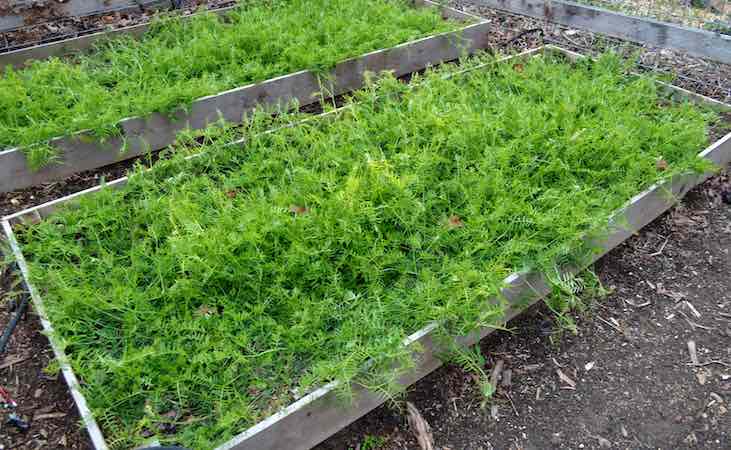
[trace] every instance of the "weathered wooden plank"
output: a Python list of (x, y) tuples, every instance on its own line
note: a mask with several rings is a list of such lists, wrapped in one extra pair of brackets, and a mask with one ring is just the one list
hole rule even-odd
[[(382, 403), (384, 398), (357, 385), (354, 389), (354, 400), (352, 404), (344, 405), (335, 394), (337, 383), (333, 382), (309, 394), (221, 446), (218, 450), (271, 450), (285, 448), (295, 450), (302, 450), (310, 448)], [(681, 176), (653, 186), (644, 192), (634, 197), (610, 219), (608, 234), (593, 243), (597, 250), (584, 263), (589, 264), (620, 244), (635, 232), (653, 220), (673, 205), (692, 188), (711, 175), (706, 174)], [(544, 276), (538, 273), (516, 273), (505, 279), (505, 286), (500, 299), (491, 299), (490, 302), (508, 301), (510, 305), (503, 320), (509, 320), (531, 303), (537, 301), (549, 291), (549, 285)], [(417, 367), (399, 379), (403, 386), (408, 386), (440, 366), (441, 362), (438, 357), (439, 349), (432, 337), (437, 325), (431, 324), (406, 339), (404, 344), (410, 346), (417, 343), (424, 351), (416, 353)], [(3, 228), (9, 239), (13, 238), (11, 226), (18, 221), (29, 220), (40, 220), (52, 213), (58, 205), (75, 201), (78, 197), (98, 191), (101, 187), (95, 187), (84, 192), (3, 218)], [(703, 151), (698, 155), (721, 166), (731, 163), (731, 132)], [(484, 328), (460, 339), (463, 344), (471, 345), (495, 330), (492, 328)], [(116, 187), (126, 183), (126, 179), (122, 179), (109, 186)], [(550, 51), (556, 52), (562, 49), (551, 46)], [(23, 257), (16, 244), (14, 249)], [(566, 53), (575, 58), (576, 53)]]
[(546, 20), (575, 28), (579, 28), (657, 47), (682, 50), (692, 55), (731, 65), (731, 37), (718, 33), (666, 23), (647, 18), (634, 17), (595, 7), (557, 0), (476, 0), (479, 4), (492, 8)]
[(43, 301), (38, 292), (30, 281), (30, 275), (27, 263), (21, 251), (13, 231), (12, 226), (7, 220), (2, 220), (2, 228), (5, 239), (11, 250), (13, 258), (20, 269), (23, 283), (32, 300), (34, 308), (39, 317), (44, 331), (48, 338), (55, 357), (59, 363), (60, 369), (76, 405), (83, 423), (90, 437), (95, 450), (107, 450), (108, 448), (99, 426), (88, 407), (85, 397), (81, 392), (79, 382), (69, 363), (65, 352), (53, 336), (53, 327), (46, 313)]
[(443, 33), (409, 42), (390, 48), (376, 51), (341, 62), (324, 78), (311, 71), (302, 71), (195, 100), (188, 111), (180, 110), (172, 115), (152, 114), (146, 117), (130, 118), (120, 122), (121, 135), (101, 142), (87, 132), (54, 139), (50, 143), (58, 150), (59, 160), (34, 172), (29, 166), (21, 148), (0, 151), (0, 192), (7, 192), (66, 177), (72, 174), (105, 166), (164, 148), (174, 143), (177, 133), (185, 129), (202, 129), (222, 119), (234, 123), (240, 123), (244, 115), (259, 106), (286, 105), (293, 101), (306, 105), (318, 102), (317, 93), (324, 90), (331, 95), (339, 95), (363, 87), (365, 72), (393, 71), (398, 77), (439, 63), (456, 59), (465, 54), (471, 54), (488, 46), (489, 24), (483, 21), (452, 32)]
[(113, 11), (122, 11), (134, 9), (158, 7), (162, 5), (170, 5), (170, 3), (162, 0), (73, 0), (66, 2), (52, 2), (39, 7), (34, 1), (14, 0), (8, 0), (8, 8), (0, 9), (0, 32), (10, 31), (38, 21), (35, 17), (42, 17), (41, 21), (50, 18), (79, 17)]

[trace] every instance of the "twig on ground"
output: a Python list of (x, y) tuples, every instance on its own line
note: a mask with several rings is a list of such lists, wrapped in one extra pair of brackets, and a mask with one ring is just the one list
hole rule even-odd
[(434, 450), (434, 441), (430, 426), (422, 416), (416, 407), (410, 402), (406, 402), (408, 417), (407, 415), (408, 422), (422, 450)]
[(560, 369), (556, 369), (556, 373), (557, 373), (561, 381), (562, 381), (568, 385), (566, 388), (574, 390), (576, 387), (576, 382), (569, 377), (562, 371)]
[(596, 315), (597, 318), (621, 334), (623, 334), (622, 330), (617, 326), (598, 315)]
[(27, 360), (31, 358), (31, 356), (18, 356), (14, 357), (6, 358), (0, 365), (0, 370), (3, 369), (7, 368), (16, 364), (18, 364)]
[(682, 311), (678, 311), (685, 319), (688, 324), (693, 328), (697, 328), (710, 331), (716, 330), (716, 328), (714, 327), (710, 327), (699, 324), (694, 322), (689, 318), (687, 314)]
[(688, 365), (695, 367), (702, 367), (710, 365), (715, 364), (721, 365), (728, 368), (731, 368), (731, 364), (725, 362), (720, 360), (710, 360), (702, 363), (698, 362), (694, 363), (689, 363)]
[(693, 365), (697, 366), (699, 363), (696, 346), (695, 342), (692, 340), (687, 341), (687, 346), (690, 357), (692, 364)]
[(687, 308), (691, 311), (696, 318), (700, 318), (701, 316), (700, 312), (692, 305), (693, 304), (686, 300), (683, 302)]
[(507, 392), (505, 392), (506, 397), (507, 397), (516, 416), (517, 417), (519, 417), (519, 414), (515, 405), (509, 393)]
[(651, 257), (657, 256), (661, 255), (663, 251), (669, 240), (670, 236), (670, 234), (665, 240), (657, 252), (655, 252), (649, 255)]
[(649, 305), (652, 303), (649, 301), (647, 301), (643, 303), (638, 304), (631, 301), (627, 299), (624, 299), (624, 302), (636, 308), (641, 308)]

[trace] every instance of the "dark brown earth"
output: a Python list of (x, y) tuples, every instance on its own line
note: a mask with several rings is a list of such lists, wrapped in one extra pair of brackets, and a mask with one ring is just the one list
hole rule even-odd
[[(727, 176), (715, 178), (691, 193), (682, 207), (660, 219), (597, 263), (596, 272), (612, 294), (577, 315), (578, 335), (562, 332), (544, 307), (535, 309), (510, 324), (514, 333), (499, 333), (481, 343), (489, 369), (500, 358), (511, 373), (511, 382), (483, 409), (471, 375), (454, 366), (440, 369), (413, 387), (408, 396), (432, 426), (437, 447), (443, 450), (486, 449), (606, 448), (731, 448), (731, 366), (731, 207), (720, 202), (720, 192), (731, 187)], [(19, 325), (5, 354), (0, 357), (0, 387), (7, 389), (19, 404), (18, 413), (32, 424), (28, 432), (20, 432), (0, 419), (0, 447), (25, 449), (90, 448), (62, 378), (44, 373), (50, 359), (50, 348), (32, 311)], [(481, 8), (464, 7), (490, 18), (496, 27), (491, 37), (494, 50), (509, 51), (555, 42), (574, 50), (589, 51), (619, 45), (620, 41), (598, 38), (593, 34)], [(641, 49), (642, 68), (679, 74), (675, 84), (720, 100), (731, 101), (731, 68), (665, 50)], [(400, 411), (382, 407), (321, 445), (319, 449), (373, 449), (380, 440), (382, 449), (419, 448)], [(0, 196), (0, 216), (96, 185), (101, 177), (112, 179), (123, 175), (130, 164), (122, 164), (47, 185)], [(0, 325), (9, 321), (8, 302), (15, 278), (5, 273), (0, 288)], [(716, 361), (702, 367), (689, 367), (688, 339), (695, 341), (700, 364)], [(577, 385), (572, 389), (558, 378), (558, 369)], [(25, 40), (16, 37), (16, 43), (47, 38), (41, 33)]]

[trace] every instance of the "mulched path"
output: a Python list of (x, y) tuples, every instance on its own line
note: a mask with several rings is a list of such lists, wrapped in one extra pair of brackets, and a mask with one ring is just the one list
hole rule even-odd
[[(53, 1), (45, 8), (41, 7), (27, 13), (26, 23), (30, 25), (8, 32), (0, 33), (0, 54), (28, 47), (121, 28), (147, 23), (158, 13), (166, 9), (161, 7), (156, 10), (151, 8), (111, 12), (80, 17), (67, 17), (59, 18), (54, 14)], [(192, 14), (201, 9), (215, 10), (236, 4), (236, 0), (182, 0), (178, 2), (180, 6), (175, 13), (185, 16)]]
[[(599, 448), (608, 444), (614, 448), (729, 448), (731, 385), (731, 369), (716, 363), (697, 368), (688, 367), (687, 339), (695, 340), (701, 363), (716, 359), (731, 364), (731, 320), (727, 316), (731, 302), (731, 256), (731, 210), (718, 199), (721, 191), (731, 188), (727, 177), (718, 177), (693, 192), (681, 208), (659, 220), (598, 263), (596, 272), (613, 293), (577, 317), (579, 335), (560, 335), (545, 309), (537, 308), (513, 322), (514, 334), (496, 334), (482, 343), (491, 365), (500, 358), (511, 373), (511, 383), (499, 391), (494, 401), (484, 409), (470, 375), (455, 367), (444, 367), (412, 387), (408, 397), (431, 424), (438, 448), (445, 450), (505, 448)], [(0, 363), (0, 385), (9, 391), (19, 404), (18, 412), (31, 426), (26, 433), (0, 421), (0, 447), (26, 449), (91, 448), (85, 432), (78, 427), (79, 419), (62, 378), (44, 370), (52, 356), (36, 317), (31, 313), (18, 326)], [(511, 51), (554, 42), (577, 51), (591, 51), (625, 43), (556, 25), (474, 6), (469, 1), (456, 1), (454, 5), (489, 18), (496, 25), (491, 37), (494, 50)], [(731, 68), (665, 50), (640, 49), (641, 68), (678, 74), (675, 84), (720, 100), (731, 101)], [(383, 449), (418, 448), (401, 412), (383, 406), (318, 447), (322, 449), (368, 449), (380, 441)], [(124, 163), (31, 189), (0, 195), (0, 216), (96, 185), (102, 177), (111, 179), (124, 175), (130, 164)], [(96, 25), (115, 27), (146, 20), (146, 15), (116, 15), (96, 17)], [(14, 46), (54, 37), (54, 32), (40, 29), (34, 34), (12, 36)], [(15, 278), (5, 273), (0, 284), (0, 298), (13, 298)], [(558, 368), (577, 385), (569, 391), (557, 376)], [(0, 324), (8, 323), (10, 310), (7, 300), (0, 309)], [(626, 51), (639, 49), (631, 44)]]

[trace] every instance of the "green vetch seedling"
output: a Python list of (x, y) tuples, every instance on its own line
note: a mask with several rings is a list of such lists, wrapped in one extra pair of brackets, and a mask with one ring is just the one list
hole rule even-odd
[(575, 335), (578, 331), (573, 315), (584, 314), (590, 309), (595, 300), (605, 297), (609, 292), (602, 284), (597, 275), (590, 269), (585, 270), (578, 274), (574, 274), (570, 272), (561, 272), (557, 267), (552, 273), (548, 273), (547, 277), (552, 287), (551, 292), (543, 301), (553, 314), (556, 326), (550, 337), (552, 343), (556, 344), (567, 330)]
[[(361, 442), (357, 448), (361, 450), (377, 450), (383, 447), (386, 443), (386, 439), (380, 436), (370, 435), (366, 435)], [(350, 446), (349, 450), (354, 450), (356, 449)]]
[(33, 62), (28, 68), (17, 70), (8, 67), (0, 76), (0, 148), (21, 147), (27, 154), (29, 165), (37, 170), (55, 157), (54, 149), (44, 142), (51, 138), (87, 129), (102, 140), (120, 134), (114, 125), (124, 118), (157, 112), (168, 113), (188, 106), (195, 99), (237, 87), (305, 69), (324, 72), (342, 60), (378, 49), (392, 46), (427, 35), (457, 29), (458, 23), (444, 20), (435, 8), (414, 8), (409, 0), (248, 0), (223, 18), (209, 13), (187, 20), (171, 18), (156, 22), (141, 40), (123, 37), (98, 43), (92, 52), (73, 57)]
[[(31, 278), (41, 291), (58, 340), (65, 350), (91, 408), (114, 448), (129, 448), (149, 437), (198, 449), (210, 448), (266, 417), (322, 383), (339, 379), (344, 393), (355, 382), (391, 395), (396, 388), (394, 367), (409, 367), (415, 356), (401, 345), (404, 337), (435, 321), (442, 336), (462, 336), (481, 326), (501, 326), (507, 304), (497, 296), (507, 275), (522, 269), (549, 271), (571, 265), (589, 253), (585, 238), (605, 233), (608, 217), (636, 193), (667, 177), (710, 168), (695, 154), (708, 142), (707, 130), (715, 115), (690, 104), (667, 105), (650, 76), (629, 77), (620, 59), (608, 53), (595, 62), (587, 60), (571, 65), (549, 56), (495, 65), (449, 77), (450, 66), (418, 76), (410, 85), (388, 77), (355, 94), (354, 105), (321, 119), (263, 134), (263, 130), (288, 124), (301, 116), (258, 114), (244, 128), (245, 146), (229, 146), (214, 138), (201, 156), (185, 161), (181, 154), (132, 175), (126, 188), (82, 197), (78, 205), (18, 231), (31, 268)], [(656, 166), (659, 155), (668, 163), (663, 171)], [(463, 68), (486, 61), (464, 61)]]

